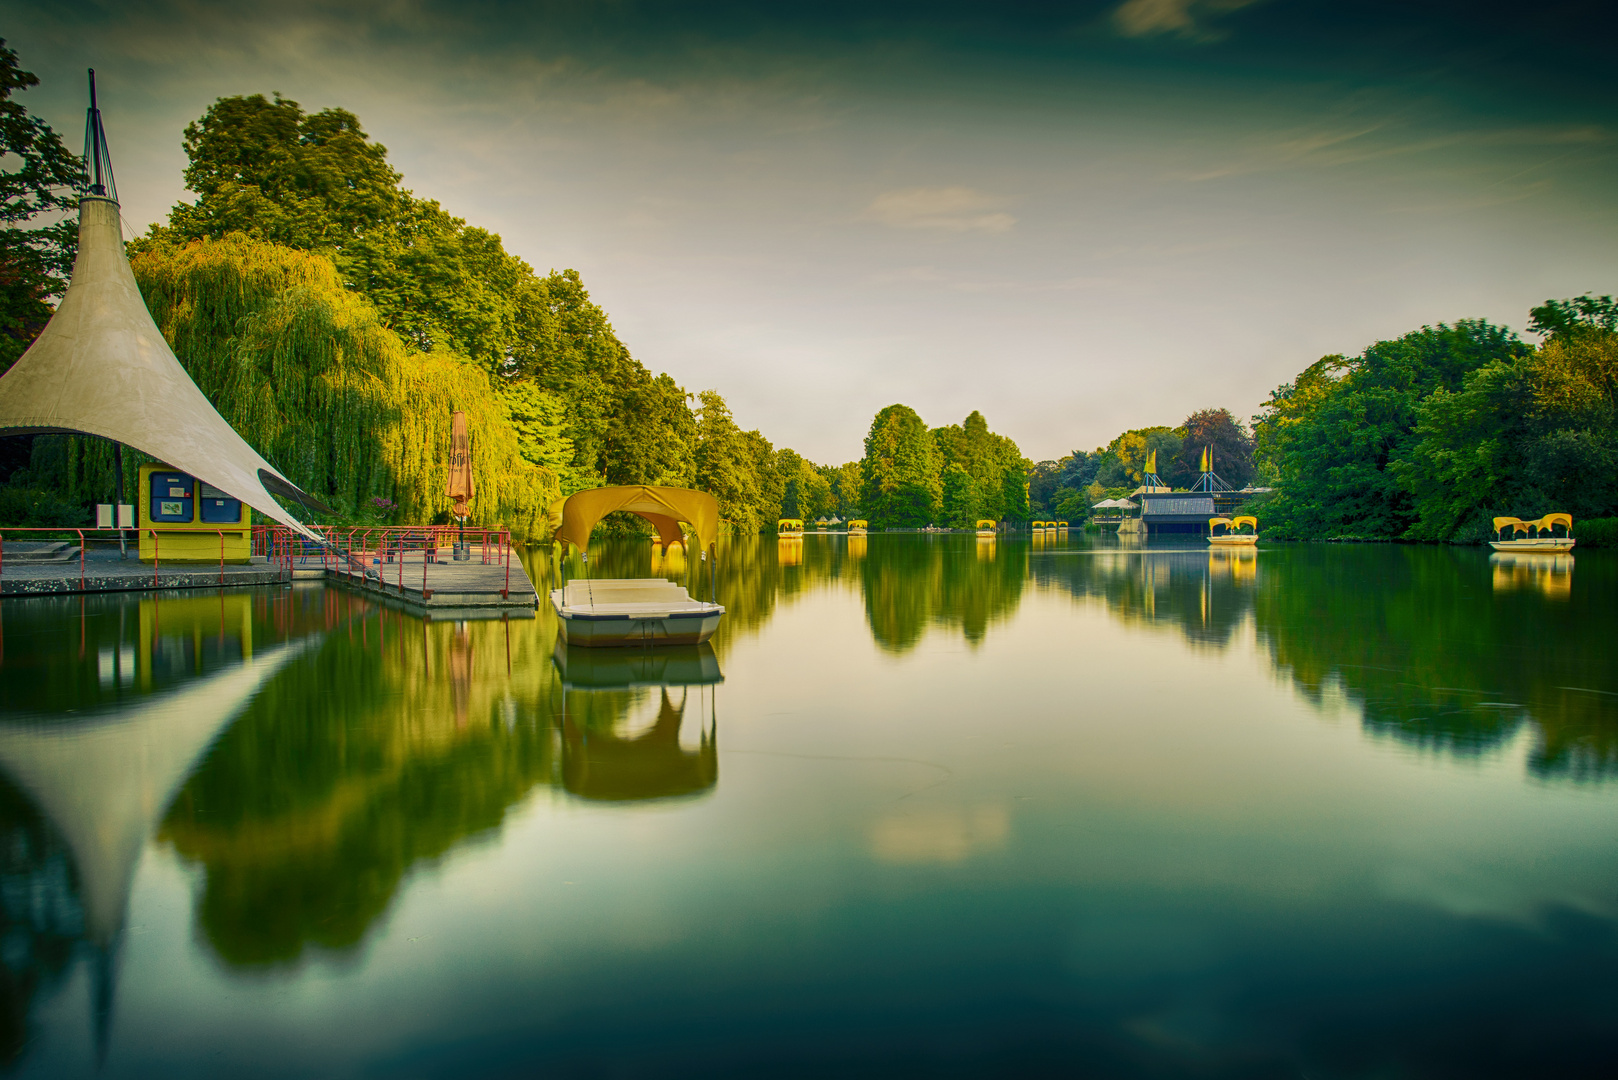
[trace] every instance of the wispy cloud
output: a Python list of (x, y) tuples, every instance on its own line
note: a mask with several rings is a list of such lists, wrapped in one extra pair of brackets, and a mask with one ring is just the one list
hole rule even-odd
[(929, 229), (953, 232), (1005, 233), (1017, 223), (1016, 217), (999, 209), (1006, 202), (1002, 198), (969, 187), (916, 187), (892, 190), (878, 195), (861, 215), (863, 219), (898, 228)]
[(1198, 41), (1216, 41), (1225, 34), (1209, 26), (1212, 19), (1249, 5), (1259, 0), (1127, 0), (1112, 13), (1113, 24), (1124, 36), (1137, 37), (1168, 34)]

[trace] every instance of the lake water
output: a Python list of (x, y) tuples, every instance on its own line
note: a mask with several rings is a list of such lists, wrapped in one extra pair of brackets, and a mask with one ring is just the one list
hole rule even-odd
[[(555, 650), (555, 619), (433, 624), (319, 584), (283, 589), (5, 601), (0, 607), (0, 1055), (24, 1076), (845, 1076), (1366, 1077), (1611, 1076), (1618, 1054), (1618, 559), (1609, 551), (1507, 563), (1475, 549), (1297, 544), (1232, 556), (1198, 544), (1121, 547), (1114, 540), (813, 535), (730, 544), (718, 580), (729, 614), (711, 648), (656, 654)], [(652, 574), (647, 545), (623, 541), (593, 552), (596, 576)]]

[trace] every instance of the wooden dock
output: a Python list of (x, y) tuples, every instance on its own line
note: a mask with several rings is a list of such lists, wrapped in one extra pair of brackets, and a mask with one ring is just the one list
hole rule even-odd
[(124, 560), (116, 547), (91, 546), (28, 551), (22, 545), (6, 544), (0, 560), (0, 598), (107, 592), (283, 585), (295, 580), (319, 580), (368, 593), (433, 619), (531, 618), (540, 598), (515, 552), (490, 550), (486, 559), (481, 545), (471, 545), (469, 560), (455, 561), (449, 548), (442, 549), (428, 558), (419, 550), (388, 558), (365, 554), (348, 561), (321, 559), (318, 552), (288, 560), (255, 557), (245, 564), (193, 563), (141, 563), (133, 554)]

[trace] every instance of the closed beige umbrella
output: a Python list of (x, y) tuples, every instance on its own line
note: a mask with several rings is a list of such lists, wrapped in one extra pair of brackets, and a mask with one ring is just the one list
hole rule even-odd
[(463, 411), (455, 411), (452, 416), (452, 435), (446, 495), (453, 500), (452, 513), (463, 522), (470, 512), (469, 504), (476, 494), (475, 480), (472, 469), (471, 442), (466, 417)]
[(475, 497), (476, 489), (472, 465), (471, 442), (465, 413), (458, 410), (452, 414), (452, 434), (446, 495), (453, 500), (452, 513), (459, 520), (463, 534), (455, 546), (454, 559), (463, 561), (471, 557), (464, 541), (464, 524), (470, 512), (469, 502)]

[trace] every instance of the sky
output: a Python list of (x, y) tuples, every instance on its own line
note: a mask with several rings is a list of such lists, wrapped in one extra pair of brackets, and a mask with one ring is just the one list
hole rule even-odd
[(1104, 444), (1126, 428), (1178, 423), (1199, 407), (1226, 407), (1243, 419), (1310, 362), (1434, 323), (1481, 317), (1525, 332), (1528, 308), (1549, 298), (1618, 292), (1618, 8), (1610, 4), (1307, 0), (1075, 0), (1069, 3), (773, 2), (398, 0), (214, 4), (201, 0), (0, 0), (0, 34), (43, 83), (20, 98), (77, 149), (83, 133), (84, 68), (95, 67), (125, 219), (139, 232), (183, 199), (181, 130), (220, 96), (278, 91), (312, 111), (335, 105), (354, 111), (414, 192), (493, 232), (538, 270), (575, 267), (636, 357), (691, 390), (720, 389), (741, 424), (825, 464), (857, 459), (874, 412), (903, 401), (937, 427), (979, 410), (1034, 461)]

